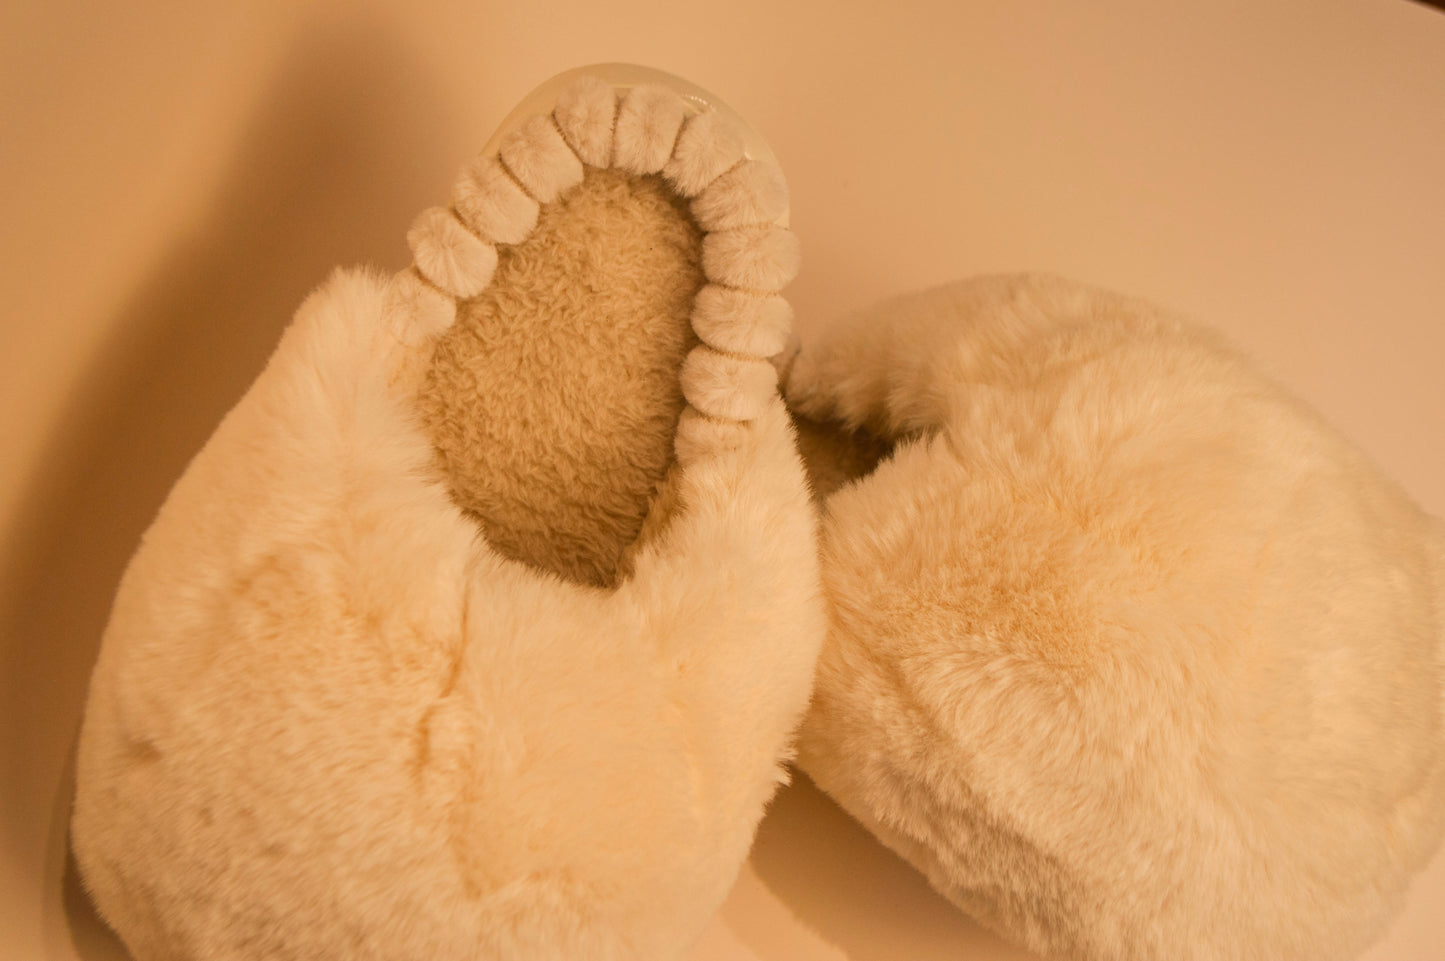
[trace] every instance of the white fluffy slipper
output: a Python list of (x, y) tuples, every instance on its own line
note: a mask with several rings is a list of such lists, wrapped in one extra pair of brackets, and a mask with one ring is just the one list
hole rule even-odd
[[(1445, 641), (1445, 532), (1336, 432), (1206, 334), (1136, 301), (1049, 277), (985, 278), (898, 300), (827, 331), (794, 360), (785, 392), (796, 410), (899, 442), (875, 470), (827, 498), (821, 538), (831, 621), (798, 760), (813, 779), (962, 908), (1006, 935), (1050, 956), (1110, 961), (1317, 961), (1353, 957), (1380, 932), (1439, 842), (1445, 811), (1445, 720), (1442, 716), (1442, 645)], [(820, 478), (838, 474), (836, 460), (817, 450)]]
[(798, 267), (782, 180), (753, 137), (705, 94), (664, 75), (604, 67), (549, 84), (460, 177), (450, 205), (425, 212), (409, 233), (415, 264), (395, 277), (341, 271), (304, 303), (262, 374), (178, 481), (124, 576), (96, 666), (80, 742), (72, 842), (85, 882), (101, 912), (138, 959), (663, 959), (678, 955), (701, 930), (736, 876), (805, 706), (823, 626), (812, 506), (768, 357), (782, 346), (790, 315), (778, 293)]

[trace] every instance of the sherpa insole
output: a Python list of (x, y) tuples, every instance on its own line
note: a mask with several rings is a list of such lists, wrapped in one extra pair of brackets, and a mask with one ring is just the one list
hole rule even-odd
[(614, 583), (624, 551), (633, 543), (673, 459), (673, 440), (684, 401), (678, 377), (684, 358), (699, 342), (689, 322), (694, 298), (706, 282), (701, 265), (702, 234), (683, 201), (658, 175), (639, 176), (612, 169), (589, 168), (582, 183), (543, 209), (533, 235), (518, 245), (501, 248), (493, 283), (480, 296), (459, 304), (457, 322), (440, 341), (419, 402), (428, 433), (441, 454), (456, 501), (477, 519), (492, 546), (501, 553), (578, 581), (604, 586)]

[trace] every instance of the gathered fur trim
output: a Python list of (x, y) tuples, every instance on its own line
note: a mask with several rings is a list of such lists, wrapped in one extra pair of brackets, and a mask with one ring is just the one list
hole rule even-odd
[(497, 252), (494, 246), (481, 240), (459, 222), (451, 212), (443, 208), (430, 208), (419, 215), (406, 237), (417, 268), (425, 278), (442, 290), (458, 298), (471, 298), (482, 292), (490, 282), (497, 264)]
[(710, 232), (705, 238), (703, 246), (703, 270), (708, 279), (714, 283), (751, 290), (775, 292), (782, 289), (795, 278), (800, 266), (800, 251), (796, 236), (788, 229), (772, 224)]
[[(705, 415), (692, 406), (688, 406), (682, 411), (676, 430), (674, 448), (678, 463), (684, 467), (703, 460), (732, 454), (741, 448), (747, 439), (748, 427), (746, 422), (720, 419)], [(767, 401), (773, 404), (780, 403), (780, 398)]]
[(503, 140), (499, 152), (502, 162), (527, 192), (540, 203), (550, 203), (563, 193), (582, 182), (584, 174), (582, 162), (565, 141), (558, 127), (549, 117), (534, 117)]
[(777, 165), (745, 157), (742, 138), (711, 106), (697, 113), (680, 95), (664, 86), (645, 84), (631, 88), (620, 98), (610, 83), (585, 75), (558, 95), (551, 116), (536, 115), (502, 139), (497, 156), (479, 156), (464, 168), (452, 192), (456, 216), (440, 208), (422, 213), (408, 236), (418, 273), (438, 290), (463, 300), (479, 295), (489, 284), (497, 263), (496, 244), (519, 245), (535, 230), (542, 204), (555, 202), (584, 180), (584, 165), (617, 168), (636, 175), (659, 173), (686, 200), (704, 235), (701, 261), (708, 281), (693, 302), (692, 326), (709, 351), (693, 353), (680, 373), (685, 397), (710, 418), (752, 420), (777, 387), (771, 366), (752, 361), (776, 355), (788, 343), (793, 314), (779, 292), (795, 277), (801, 263), (796, 235), (776, 223), (788, 209), (787, 183)]
[(444, 291), (425, 279), (415, 270), (403, 270), (392, 277), (385, 290), (382, 309), (387, 323), (387, 328), (399, 343), (410, 344), (435, 338), (452, 325), (456, 317), (456, 301)]
[(670, 159), (663, 167), (663, 175), (683, 197), (692, 198), (700, 193), (716, 179), (739, 162), (744, 157), (744, 147), (736, 132), (729, 127), (715, 110), (710, 109), (686, 120), (679, 134)]
[(593, 167), (606, 168), (611, 164), (613, 133), (617, 107), (617, 96), (611, 85), (595, 77), (583, 76), (561, 93), (555, 105), (553, 115), (566, 142), (584, 163)]
[(539, 206), (506, 171), (496, 157), (482, 157), (470, 164), (456, 182), (453, 193), (453, 203), (463, 219), (482, 237), (493, 243), (518, 244), (530, 236), (538, 220)]
[(694, 302), (692, 325), (699, 338), (705, 343), (721, 351), (768, 359), (783, 351), (787, 344), (792, 327), (793, 311), (787, 300), (776, 294), (760, 294), (708, 283), (699, 291)]
[(687, 108), (679, 94), (660, 86), (645, 84), (632, 88), (622, 100), (618, 109), (613, 146), (613, 166), (630, 173), (644, 175), (659, 172), (671, 157)]
[(775, 221), (789, 209), (789, 195), (785, 179), (777, 165), (757, 160), (745, 160), (715, 179), (691, 204), (691, 211), (700, 226), (708, 232)]
[(680, 375), (682, 391), (689, 404), (705, 415), (728, 420), (747, 421), (756, 418), (763, 408), (776, 393), (777, 373), (773, 366), (765, 360), (740, 357), (722, 353), (704, 345), (694, 348), (685, 360)]

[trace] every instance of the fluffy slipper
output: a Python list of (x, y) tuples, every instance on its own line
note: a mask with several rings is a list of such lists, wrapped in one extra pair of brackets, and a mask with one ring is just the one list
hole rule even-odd
[(1445, 639), (1445, 533), (1343, 438), (1214, 340), (1145, 304), (1051, 278), (988, 278), (902, 299), (826, 332), (793, 362), (785, 393), (799, 412), (898, 443), (871, 474), (878, 452), (850, 451), (851, 468), (815, 446), (819, 478), (836, 486), (846, 473), (868, 473), (827, 498), (822, 541), (831, 624), (798, 753), (806, 773), (962, 908), (1010, 937), (1051, 956), (1117, 961), (1164, 959), (1304, 961), (1353, 957), (1384, 928), (1411, 878), (1437, 847), (1445, 814), (1445, 721), (1442, 717), (1442, 643)]
[(73, 844), (88, 890), (137, 959), (669, 958), (686, 948), (726, 894), (782, 770), (823, 634), (812, 505), (768, 357), (783, 344), (790, 313), (778, 294), (798, 266), (782, 177), (722, 106), (672, 77), (604, 68), (549, 84), (459, 178), (450, 206), (424, 212), (409, 233), (415, 265), (392, 278), (341, 272), (305, 303), (262, 374), (179, 480), (124, 576), (93, 678), (79, 750)]

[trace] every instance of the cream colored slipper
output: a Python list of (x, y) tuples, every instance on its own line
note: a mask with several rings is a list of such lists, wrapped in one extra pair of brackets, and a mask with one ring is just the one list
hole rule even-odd
[(1445, 812), (1445, 532), (1344, 439), (1206, 334), (1138, 301), (1049, 277), (986, 278), (900, 299), (825, 331), (794, 360), (785, 391), (798, 412), (898, 444), (873, 470), (879, 451), (811, 430), (814, 476), (834, 487), (823, 517), (823, 577), (832, 617), (798, 763), (825, 790), (967, 912), (1045, 955), (1101, 961), (1323, 961), (1354, 957), (1380, 932), (1439, 843)]
[(798, 268), (782, 179), (754, 138), (715, 100), (667, 76), (604, 66), (547, 86), (460, 177), (450, 205), (424, 212), (408, 234), (416, 264), (394, 277), (340, 272), (304, 304), (266, 369), (179, 480), (124, 576), (95, 670), (79, 750), (73, 844), (88, 890), (137, 959), (670, 958), (681, 953), (720, 904), (744, 858), (806, 702), (823, 628), (812, 507), (768, 356), (782, 347), (791, 314), (777, 293)]
[(455, 184), (451, 207), (427, 210), (409, 233), (416, 270), (397, 282), (448, 317), (457, 301), (457, 323), (442, 335), (421, 395), (427, 431), (444, 454), (456, 500), (477, 516), (495, 549), (583, 582), (606, 587), (627, 571), (626, 557), (673, 456), (672, 439), (685, 404), (691, 408), (683, 433), (704, 429), (696, 415), (728, 422), (754, 420), (774, 393), (775, 373), (765, 359), (783, 349), (792, 319), (788, 303), (777, 293), (797, 270), (797, 243), (787, 228), (787, 188), (765, 145), (701, 94), (674, 78), (650, 83), (638, 68), (614, 66), (563, 74), (526, 100)]

